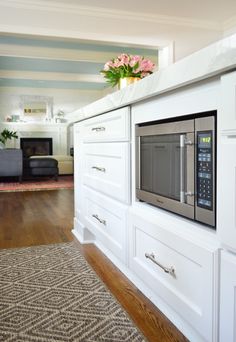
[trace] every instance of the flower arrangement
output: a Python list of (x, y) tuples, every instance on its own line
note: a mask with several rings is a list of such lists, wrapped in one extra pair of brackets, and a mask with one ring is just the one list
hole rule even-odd
[(101, 72), (108, 83), (110, 83), (113, 87), (118, 84), (121, 78), (130, 77), (134, 77), (143, 78), (150, 74), (152, 74), (155, 66), (153, 62), (141, 56), (135, 55), (122, 54), (117, 57), (107, 62), (104, 66), (103, 70)]

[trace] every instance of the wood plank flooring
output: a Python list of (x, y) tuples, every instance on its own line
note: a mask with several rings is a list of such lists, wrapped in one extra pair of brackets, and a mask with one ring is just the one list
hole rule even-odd
[[(29, 246), (72, 241), (74, 238), (71, 232), (73, 224), (73, 190), (54, 190), (56, 191), (18, 192), (0, 193), (0, 248), (7, 248)], [(163, 314), (111, 263), (94, 245), (82, 245), (77, 242), (78, 246), (82, 253), (98, 275), (125, 309), (129, 315), (150, 342), (186, 342), (187, 340)]]

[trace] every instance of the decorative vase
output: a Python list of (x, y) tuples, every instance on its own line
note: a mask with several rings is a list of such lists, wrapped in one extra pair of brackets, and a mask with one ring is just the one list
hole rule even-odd
[(0, 149), (5, 149), (5, 143), (4, 145), (1, 141), (0, 143)]
[(142, 78), (136, 77), (123, 77), (125, 78), (120, 78), (119, 81), (118, 85), (118, 89), (120, 89), (124, 88), (129, 85), (133, 83), (135, 83), (141, 79)]

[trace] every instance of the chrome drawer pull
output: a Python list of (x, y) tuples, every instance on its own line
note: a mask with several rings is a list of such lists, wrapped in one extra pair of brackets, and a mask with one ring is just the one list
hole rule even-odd
[(100, 222), (98, 223), (104, 224), (102, 225), (106, 226), (106, 220), (101, 219), (97, 216), (99, 215), (94, 214), (91, 216)]
[(158, 262), (155, 258), (155, 257), (154, 253), (148, 254), (149, 253), (145, 253), (145, 257), (149, 259), (157, 265), (162, 269), (163, 269), (164, 272), (170, 274), (170, 275), (175, 277), (175, 270), (173, 266), (169, 267), (169, 268), (164, 266)]
[(104, 127), (94, 127), (90, 130), (100, 132), (101, 131), (105, 131), (106, 128)]
[(106, 169), (102, 167), (93, 166), (90, 168), (94, 169), (98, 170), (96, 171), (106, 172)]

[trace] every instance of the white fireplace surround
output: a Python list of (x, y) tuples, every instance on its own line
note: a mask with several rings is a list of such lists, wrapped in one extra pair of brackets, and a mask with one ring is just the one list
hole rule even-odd
[(32, 137), (32, 138), (36, 137), (41, 138), (52, 138), (53, 142), (53, 155), (65, 155), (69, 154), (68, 133), (68, 124), (64, 123), (56, 123), (58, 124), (50, 123), (45, 124), (43, 123), (0, 123), (0, 132), (5, 128), (11, 131), (16, 131), (19, 139), (8, 140), (6, 147), (11, 148), (20, 148), (20, 138), (28, 138)]

